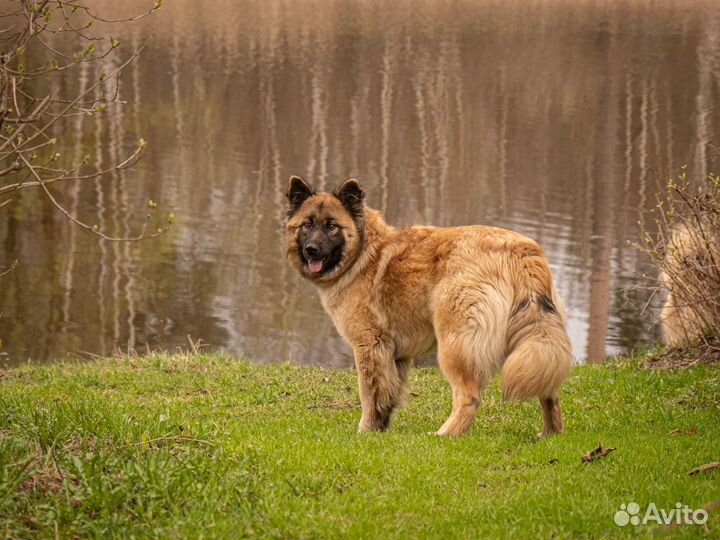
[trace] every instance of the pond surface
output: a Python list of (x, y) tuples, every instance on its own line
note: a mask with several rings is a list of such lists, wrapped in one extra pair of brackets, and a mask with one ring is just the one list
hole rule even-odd
[[(298, 173), (326, 190), (352, 175), (363, 181), (369, 204), (384, 211), (391, 224), (463, 225), (476, 223), (516, 229), (538, 240), (545, 249), (569, 311), (569, 329), (577, 358), (593, 360), (655, 341), (657, 310), (640, 311), (648, 298), (642, 259), (628, 241), (637, 240), (638, 222), (655, 203), (655, 192), (686, 163), (690, 176), (701, 177), (714, 168), (711, 143), (720, 141), (720, 7), (716, 1), (410, 1), (315, 1), (215, 0), (210, 10), (191, 0), (172, 0), (150, 17), (115, 29), (124, 56), (153, 35), (138, 61), (125, 70), (119, 94), (125, 105), (109, 107), (104, 114), (67, 123), (57, 133), (68, 155), (90, 153), (103, 165), (121, 160), (141, 136), (149, 143), (144, 158), (133, 170), (55, 191), (71, 212), (113, 234), (135, 234), (143, 224), (149, 198), (159, 203), (158, 213), (175, 212), (177, 224), (159, 239), (136, 243), (105, 243), (70, 224), (36, 192), (27, 192), (0, 210), (0, 268), (18, 259), (17, 269), (0, 279), (0, 363), (10, 364), (125, 351), (189, 347), (187, 338), (258, 361), (350, 366), (352, 357), (321, 308), (314, 290), (286, 266), (282, 249), (284, 193), (289, 175)], [(69, 93), (121, 61), (120, 55), (102, 65), (83, 67), (58, 85)], [(121, 13), (130, 14), (153, 2), (123, 1)], [(118, 4), (107, 0), (92, 4), (118, 15)]]

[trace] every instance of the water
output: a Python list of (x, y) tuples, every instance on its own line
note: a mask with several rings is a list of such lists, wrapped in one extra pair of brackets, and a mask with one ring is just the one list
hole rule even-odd
[[(113, 234), (133, 234), (141, 228), (150, 198), (177, 215), (177, 224), (160, 239), (134, 244), (104, 243), (70, 224), (36, 192), (25, 192), (0, 211), (0, 267), (19, 260), (16, 270), (0, 279), (0, 333), (6, 365), (132, 350), (188, 348), (188, 338), (259, 361), (351, 365), (351, 357), (317, 300), (314, 290), (286, 266), (282, 249), (284, 197), (288, 175), (301, 174), (320, 188), (331, 188), (350, 175), (362, 179), (370, 205), (383, 210), (392, 224), (424, 223), (445, 226), (479, 223), (516, 229), (543, 244), (569, 311), (569, 329), (577, 358), (593, 360), (656, 340), (656, 311), (639, 312), (648, 297), (642, 260), (628, 242), (637, 239), (637, 223), (654, 204), (658, 187), (686, 163), (690, 174), (700, 178), (713, 167), (711, 143), (720, 141), (720, 5), (710, 1), (409, 1), (308, 1), (215, 0), (212, 9), (198, 9), (197, 1), (175, 0), (149, 18), (114, 29), (124, 55), (153, 35), (141, 58), (124, 72), (119, 96), (128, 104), (109, 107), (104, 115), (72, 120), (57, 130), (67, 155), (92, 154), (106, 165), (129, 153), (139, 136), (149, 141), (144, 159), (132, 170), (56, 191), (71, 212)], [(117, 58), (73, 73), (60, 83), (64, 90), (78, 88), (121, 61)], [(116, 5), (108, 0), (95, 2), (99, 11), (131, 13), (149, 4), (135, 0)]]

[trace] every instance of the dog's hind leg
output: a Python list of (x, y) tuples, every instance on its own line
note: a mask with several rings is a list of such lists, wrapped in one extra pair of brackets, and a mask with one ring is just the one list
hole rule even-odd
[(451, 386), (452, 392), (452, 410), (449, 417), (437, 432), (437, 435), (448, 436), (460, 436), (468, 430), (474, 419), (481, 401), (481, 392), (486, 383), (477, 373), (468, 351), (461, 340), (454, 340), (446, 336), (438, 341), (438, 362), (441, 370)]
[(543, 414), (543, 431), (537, 436), (540, 438), (544, 438), (550, 435), (564, 432), (563, 431), (563, 423), (558, 396), (550, 398), (540, 398), (540, 402)]

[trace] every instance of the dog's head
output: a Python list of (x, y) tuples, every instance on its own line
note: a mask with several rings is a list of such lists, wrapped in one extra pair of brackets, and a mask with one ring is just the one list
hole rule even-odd
[(349, 179), (333, 192), (317, 192), (299, 176), (291, 176), (287, 193), (288, 205), (288, 217), (286, 225), (286, 249), (288, 261), (305, 277), (319, 283), (332, 281), (344, 273), (354, 261), (362, 247), (364, 230), (364, 194), (357, 180)]

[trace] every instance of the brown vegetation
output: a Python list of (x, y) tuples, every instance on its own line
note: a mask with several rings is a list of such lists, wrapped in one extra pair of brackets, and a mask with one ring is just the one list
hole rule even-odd
[(683, 170), (677, 181), (669, 180), (664, 198), (660, 200), (655, 211), (657, 231), (654, 235), (644, 231), (644, 242), (639, 248), (659, 267), (660, 275), (657, 288), (668, 295), (660, 316), (664, 342), (672, 347), (691, 346), (701, 346), (718, 354), (718, 338), (720, 334), (720, 237), (720, 177), (710, 173), (699, 187), (691, 184)]

